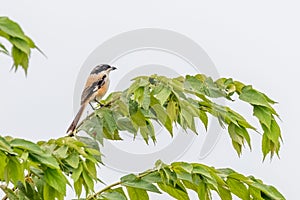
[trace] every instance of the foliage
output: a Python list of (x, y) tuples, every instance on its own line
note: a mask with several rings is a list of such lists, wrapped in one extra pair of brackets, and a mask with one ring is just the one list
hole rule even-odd
[[(67, 184), (74, 189), (77, 196), (81, 197), (83, 187), (86, 192), (87, 199), (100, 199), (105, 200), (126, 199), (134, 200), (143, 199), (149, 199), (149, 192), (159, 193), (166, 193), (175, 198), (180, 200), (189, 199), (188, 190), (195, 191), (200, 200), (210, 200), (214, 190), (223, 200), (230, 200), (235, 196), (244, 200), (249, 199), (284, 199), (283, 195), (272, 186), (266, 185), (262, 181), (251, 176), (247, 177), (228, 168), (224, 169), (218, 169), (197, 163), (177, 162), (167, 165), (158, 160), (155, 168), (137, 175), (131, 174), (125, 176), (121, 178), (120, 182), (115, 183), (97, 192), (94, 187), (95, 182), (100, 181), (97, 177), (96, 166), (101, 163), (101, 157), (97, 143), (89, 138), (83, 137), (66, 137), (35, 143), (22, 139), (7, 137), (0, 137), (0, 162), (1, 166), (0, 171), (1, 188), (9, 199), (15, 200), (19, 199), (38, 200), (42, 200), (63, 199), (66, 193)], [(8, 184), (13, 185), (13, 189), (9, 189)], [(68, 180), (73, 180), (71, 184)]]
[(40, 49), (36, 46), (32, 39), (26, 35), (25, 34), (20, 26), (15, 22), (6, 17), (1, 17), (0, 15), (0, 37), (4, 38), (6, 40), (12, 45), (11, 50), (10, 52), (7, 47), (0, 41), (0, 53), (7, 55), (12, 57), (13, 61), (13, 67), (15, 71), (17, 70), (19, 66), (21, 66), (25, 72), (26, 75), (27, 73), (29, 60), (31, 53), (31, 49), (37, 49), (42, 53)]
[[(41, 141), (36, 144), (26, 140), (22, 139), (7, 137), (0, 137), (0, 181), (5, 184), (0, 186), (10, 199), (63, 199), (66, 194), (66, 186), (70, 184), (66, 176), (72, 179), (74, 188), (77, 195), (80, 196), (84, 187), (87, 194), (93, 191), (95, 181), (99, 181), (96, 172), (96, 166), (101, 163), (101, 157), (98, 145), (95, 141), (85, 137), (79, 137), (75, 138), (69, 137), (65, 137), (57, 139), (52, 139), (47, 142)], [(13, 190), (8, 188), (9, 183), (13, 185)]]
[(78, 130), (82, 130), (103, 144), (103, 138), (114, 140), (122, 140), (119, 131), (127, 131), (135, 136), (139, 133), (144, 139), (147, 145), (150, 139), (155, 143), (156, 139), (152, 121), (154, 120), (161, 124), (172, 136), (173, 132), (173, 123), (180, 126), (185, 130), (189, 129), (196, 133), (195, 119), (199, 119), (204, 125), (206, 129), (208, 125), (208, 113), (218, 119), (222, 127), (227, 126), (229, 134), (232, 140), (232, 144), (239, 156), (242, 152), (242, 147), (246, 144), (251, 148), (250, 136), (247, 130), (251, 129), (257, 131), (255, 127), (249, 124), (243, 116), (226, 106), (220, 105), (209, 99), (224, 98), (231, 101), (235, 93), (242, 101), (250, 104), (253, 108), (253, 115), (258, 119), (263, 131), (262, 144), (262, 150), (264, 158), (269, 152), (272, 158), (274, 153), (279, 153), (281, 141), (281, 134), (280, 129), (275, 119), (278, 115), (272, 106), (275, 102), (264, 94), (256, 90), (250, 86), (231, 79), (221, 78), (214, 82), (211, 78), (202, 74), (198, 74), (194, 76), (188, 75), (185, 77), (169, 78), (157, 75), (137, 77), (129, 88), (122, 92), (116, 92), (111, 94), (106, 100), (102, 101), (103, 106), (98, 109), (79, 125)]
[[(140, 134), (148, 145), (150, 139), (155, 143), (156, 138), (152, 122), (156, 121), (173, 136), (173, 125), (181, 126), (185, 130), (189, 129), (196, 133), (196, 119), (200, 120), (206, 129), (208, 125), (208, 113), (218, 119), (222, 127), (227, 127), (232, 144), (239, 156), (242, 152), (242, 147), (247, 145), (251, 148), (249, 129), (258, 131), (255, 127), (249, 124), (244, 117), (228, 107), (215, 103), (211, 99), (222, 98), (232, 101), (235, 94), (241, 100), (253, 106), (253, 114), (258, 120), (262, 128), (262, 150), (264, 159), (269, 153), (272, 158), (275, 152), (278, 156), (282, 139), (280, 129), (275, 119), (278, 115), (272, 106), (275, 102), (264, 94), (247, 85), (231, 79), (222, 78), (215, 81), (201, 73), (194, 76), (188, 75), (184, 77), (170, 78), (155, 75), (137, 77), (129, 88), (125, 91), (112, 93), (99, 107), (78, 126), (78, 130), (84, 130), (90, 137), (69, 136), (35, 143), (23, 139), (0, 136), (0, 187), (6, 196), (2, 199), (44, 200), (64, 199), (68, 185), (73, 188), (78, 199), (83, 196), (83, 188), (87, 199), (113, 200), (117, 199), (124, 200), (149, 199), (149, 192), (158, 193), (166, 193), (177, 199), (189, 199), (189, 191), (194, 191), (200, 200), (210, 200), (214, 191), (221, 199), (230, 200), (235, 196), (241, 199), (277, 199), (285, 199), (279, 191), (272, 186), (267, 185), (252, 176), (246, 176), (229, 169), (218, 169), (197, 163), (176, 162), (169, 165), (157, 161), (155, 168), (137, 175), (131, 174), (125, 176), (118, 182), (96, 191), (94, 183), (102, 181), (97, 177), (97, 167), (102, 164), (99, 143), (103, 144), (103, 139), (116, 140), (121, 140), (120, 131), (126, 131), (135, 135)], [(9, 52), (4, 44), (0, 43), (0, 53), (12, 56), (15, 70), (20, 66), (27, 72), (31, 49), (38, 49), (32, 40), (26, 36), (19, 25), (6, 17), (0, 17), (0, 37), (4, 38), (13, 46)]]
[[(265, 199), (285, 199), (273, 186), (265, 185), (262, 181), (257, 179), (252, 176), (247, 177), (228, 168), (224, 169), (217, 169), (202, 164), (196, 163), (177, 162), (167, 165), (158, 160), (154, 169), (153, 169), (137, 175), (131, 174), (122, 177), (120, 181), (111, 187), (109, 186), (88, 198), (89, 199), (104, 199), (111, 200), (116, 199), (145, 200), (149, 199), (149, 192), (160, 193), (165, 192), (175, 199), (186, 200), (190, 200), (188, 190), (191, 190), (195, 192), (200, 200), (208, 200), (212, 199), (212, 190), (223, 200), (231, 200), (235, 196), (243, 200), (252, 199), (264, 200)], [(126, 196), (125, 189), (128, 191)]]

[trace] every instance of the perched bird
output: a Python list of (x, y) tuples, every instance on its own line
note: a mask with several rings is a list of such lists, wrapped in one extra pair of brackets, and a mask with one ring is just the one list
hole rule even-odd
[(99, 100), (104, 96), (108, 89), (109, 85), (109, 75), (110, 71), (114, 70), (117, 68), (106, 64), (102, 64), (95, 67), (91, 72), (87, 80), (83, 91), (81, 97), (81, 106), (79, 110), (71, 124), (67, 130), (68, 135), (73, 135), (73, 133), (77, 126), (79, 120), (87, 104), (90, 104), (92, 107), (91, 102), (94, 101), (99, 103)]

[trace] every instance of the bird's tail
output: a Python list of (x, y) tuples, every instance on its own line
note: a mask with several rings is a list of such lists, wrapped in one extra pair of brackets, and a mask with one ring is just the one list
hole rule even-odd
[(79, 121), (84, 110), (86, 106), (86, 104), (82, 104), (79, 110), (71, 124), (67, 130), (67, 132), (69, 135), (73, 135), (73, 133), (76, 128)]

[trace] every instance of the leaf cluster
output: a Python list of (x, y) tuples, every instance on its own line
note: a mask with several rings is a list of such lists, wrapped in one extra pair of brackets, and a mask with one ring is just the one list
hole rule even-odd
[(236, 96), (241, 100), (249, 104), (253, 107), (253, 114), (259, 121), (262, 127), (263, 132), (262, 143), (262, 150), (264, 158), (269, 152), (272, 158), (274, 152), (278, 154), (281, 143), (281, 136), (280, 129), (275, 119), (278, 115), (272, 106), (275, 102), (265, 95), (265, 94), (254, 89), (250, 86), (231, 79), (221, 78), (215, 81), (201, 73), (193, 76), (189, 75), (184, 77), (170, 78), (156, 75), (136, 77), (130, 87), (122, 92), (116, 92), (111, 94), (107, 99), (102, 101), (103, 106), (98, 109), (79, 125), (78, 130), (82, 130), (101, 143), (103, 143), (103, 138), (113, 140), (121, 140), (120, 131), (126, 131), (135, 135), (140, 134), (144, 139), (147, 144), (151, 139), (155, 144), (156, 138), (153, 126), (153, 121), (155, 121), (165, 128), (173, 136), (173, 126), (179, 126), (186, 130), (191, 130), (197, 134), (196, 125), (196, 120), (199, 119), (207, 130), (208, 124), (208, 114), (218, 119), (222, 127), (227, 127), (229, 135), (232, 140), (232, 144), (239, 156), (242, 152), (242, 147), (246, 144), (251, 148), (250, 136), (247, 130), (259, 131), (249, 123), (244, 117), (229, 107), (214, 102), (213, 100), (217, 98), (223, 98), (229, 101), (234, 101), (232, 98)]
[[(83, 137), (71, 138), (73, 137), (65, 137), (57, 139), (52, 139), (47, 142), (43, 141), (35, 143), (22, 139), (6, 137), (0, 137), (0, 176), (1, 188), (10, 199), (31, 199), (38, 200), (43, 199), (47, 200), (58, 199), (63, 199), (66, 194), (66, 189), (67, 185), (71, 185), (68, 180), (72, 179), (74, 189), (77, 196), (82, 195), (82, 188), (84, 188), (87, 195), (93, 191), (95, 182), (100, 180), (97, 177), (96, 168), (101, 161), (101, 154), (97, 143), (89, 138)], [(13, 189), (9, 189), (8, 185), (13, 185)]]
[(139, 199), (149, 200), (149, 192), (161, 194), (162, 192), (166, 193), (175, 199), (182, 200), (190, 200), (190, 191), (194, 191), (200, 200), (208, 200), (212, 199), (212, 192), (216, 193), (222, 200), (230, 200), (236, 197), (245, 200), (256, 199), (254, 200), (279, 199), (285, 199), (280, 192), (279, 192), (272, 186), (264, 184), (261, 180), (257, 179), (252, 176), (245, 176), (229, 168), (223, 169), (217, 169), (202, 164), (196, 163), (177, 162), (167, 165), (158, 160), (155, 169), (136, 175), (132, 174), (127, 175), (121, 178), (120, 182), (109, 187), (89, 197), (88, 199), (115, 200), (141, 200)]
[(13, 61), (13, 67), (15, 71), (17, 70), (19, 66), (21, 66), (25, 72), (25, 74), (27, 74), (29, 59), (31, 52), (32, 49), (37, 49), (42, 53), (40, 49), (36, 46), (32, 39), (26, 35), (25, 34), (22, 29), (18, 24), (7, 17), (1, 17), (0, 15), (0, 37), (1, 37), (7, 40), (12, 46), (10, 52), (8, 49), (4, 44), (0, 42), (0, 53), (5, 54), (12, 57)]

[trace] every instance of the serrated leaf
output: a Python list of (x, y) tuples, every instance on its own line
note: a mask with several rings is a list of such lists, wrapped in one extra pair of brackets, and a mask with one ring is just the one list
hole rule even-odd
[(87, 170), (92, 178), (97, 179), (97, 177), (96, 164), (93, 162), (89, 160), (86, 160), (85, 165), (87, 169)]
[(242, 89), (242, 92), (239, 97), (240, 99), (249, 103), (253, 105), (265, 106), (266, 107), (273, 111), (272, 112), (276, 113), (272, 107), (270, 105), (267, 99), (266, 99), (264, 94), (259, 92), (255, 90), (250, 87), (247, 86)]
[(242, 145), (244, 144), (244, 140), (243, 137), (238, 134), (236, 130), (236, 125), (234, 123), (230, 123), (228, 127), (228, 131), (231, 138), (233, 142), (238, 143), (236, 144)]
[(0, 150), (4, 150), (2, 151), (7, 152), (12, 155), (13, 155), (15, 154), (12, 149), (8, 141), (4, 138), (0, 136)]
[(73, 168), (76, 168), (74, 169), (78, 168), (79, 162), (79, 156), (77, 152), (74, 152), (70, 154), (65, 160), (65, 162)]
[(131, 174), (126, 176), (125, 176), (121, 178), (121, 181), (123, 186), (127, 186), (141, 189), (157, 193), (161, 193), (160, 192), (154, 184), (153, 186), (153, 184), (136, 177), (135, 175)]
[(28, 141), (23, 139), (15, 138), (17, 139), (13, 139), (10, 143), (10, 144), (12, 147), (16, 147), (27, 150), (34, 153), (38, 154), (42, 154), (46, 153), (40, 148), (40, 146), (30, 141)]
[(264, 160), (267, 154), (271, 151), (270, 146), (270, 140), (265, 133), (264, 135), (263, 133), (262, 140), (262, 144), (263, 160)]
[(111, 190), (107, 192), (105, 192), (100, 196), (103, 197), (106, 199), (104, 200), (127, 200), (127, 199), (124, 193), (121, 193), (115, 190)]
[(165, 87), (163, 87), (161, 91), (158, 91), (160, 92), (156, 94), (155, 97), (160, 103), (162, 105), (166, 102), (169, 97), (171, 93), (171, 90), (169, 88)]
[(129, 118), (125, 117), (119, 117), (116, 122), (118, 129), (122, 131), (127, 131), (131, 133), (136, 134), (137, 132), (137, 131), (133, 125), (132, 121)]
[(227, 185), (225, 189), (225, 186), (219, 186), (218, 189), (219, 196), (220, 196), (222, 200), (232, 200), (232, 196), (230, 192), (227, 187)]
[(165, 110), (159, 103), (156, 99), (152, 98), (151, 99), (151, 105), (150, 103), (152, 110), (153, 108), (154, 113), (161, 124), (168, 130), (171, 135), (173, 135), (172, 128), (172, 123), (166, 111)]
[(87, 192), (90, 191), (94, 191), (94, 183), (92, 178), (91, 178), (86, 170), (83, 170), (82, 174), (83, 176), (84, 181), (86, 184), (88, 188), (86, 188)]
[(19, 162), (17, 158), (13, 156), (10, 156), (9, 155), (8, 160), (6, 167), (4, 171), (4, 176), (7, 181), (10, 181), (15, 185), (20, 181), (24, 183), (24, 166), (23, 164)]
[(55, 190), (64, 195), (66, 194), (66, 185), (68, 182), (66, 178), (62, 173), (60, 170), (48, 168), (45, 170), (44, 171), (44, 177), (45, 182), (55, 189)]
[(74, 169), (72, 173), (71, 177), (74, 181), (75, 183), (77, 181), (82, 173), (83, 168), (82, 163), (80, 163), (77, 168)]
[(259, 119), (260, 123), (264, 124), (266, 127), (270, 129), (271, 126), (272, 116), (271, 112), (268, 109), (268, 108), (261, 106), (254, 106), (253, 113), (253, 115), (257, 117)]
[(162, 182), (162, 180), (159, 172), (152, 172), (154, 173), (147, 174), (147, 175), (142, 177), (142, 181), (143, 180), (150, 183), (155, 183)]
[(76, 181), (74, 179), (74, 187), (76, 195), (79, 197), (81, 196), (83, 183), (83, 177), (81, 176), (80, 175)]
[(149, 200), (149, 197), (147, 191), (142, 189), (131, 187), (127, 187), (126, 186), (127, 190), (130, 200)]
[(25, 74), (27, 74), (28, 64), (29, 60), (28, 55), (16, 47), (14, 45), (12, 48), (11, 54), (13, 58), (14, 63), (13, 66), (15, 68), (15, 72), (18, 68), (18, 66), (22, 66), (23, 70), (24, 68)]
[(228, 178), (226, 181), (227, 184), (231, 192), (234, 194), (238, 197), (244, 200), (248, 200), (250, 199), (250, 195), (248, 190), (246, 186), (241, 182), (237, 180), (232, 178)]
[(283, 200), (285, 199), (279, 191), (272, 186), (265, 185), (260, 183), (256, 181), (252, 183), (251, 186), (260, 190), (266, 195), (271, 198), (274, 199)]
[(10, 40), (10, 42), (20, 50), (26, 54), (28, 57), (30, 54), (30, 47), (28, 43), (26, 42), (28, 41), (23, 40), (23, 39), (11, 37), (9, 40)]
[(59, 169), (59, 165), (55, 158), (52, 156), (48, 154), (45, 154), (45, 153), (41, 155), (35, 154), (30, 154), (29, 156), (32, 160), (36, 162), (36, 161), (49, 167), (55, 169)]
[(0, 170), (0, 180), (4, 180), (4, 173), (7, 163), (8, 163), (8, 159), (6, 155), (1, 151), (0, 152), (0, 167), (1, 165)]
[(65, 145), (64, 145), (60, 147), (53, 152), (54, 155), (59, 158), (63, 159), (67, 157), (68, 156), (67, 151), (68, 151), (68, 147)]
[(100, 144), (104, 145), (103, 144), (103, 140), (104, 136), (103, 129), (103, 122), (101, 118), (97, 115), (86, 121), (85, 122), (82, 126), (79, 127), (79, 130), (83, 130), (84, 131), (93, 138), (100, 142)]
[(9, 52), (4, 45), (0, 43), (0, 52), (5, 54), (8, 55), (9, 55)]
[(0, 29), (11, 36), (20, 38), (24, 40), (26, 40), (26, 36), (25, 36), (23, 31), (19, 25), (15, 22), (11, 20), (7, 17), (0, 17)]
[(173, 122), (174, 121), (176, 122), (178, 115), (178, 107), (177, 102), (176, 102), (172, 100), (170, 100), (167, 105), (166, 111), (167, 111), (168, 116), (169, 116), (171, 121)]
[(184, 191), (176, 187), (172, 187), (172, 186), (166, 184), (158, 183), (159, 188), (168, 194), (176, 199), (185, 200), (189, 200), (189, 197), (186, 191)]
[(203, 123), (206, 130), (207, 130), (208, 124), (208, 118), (206, 112), (199, 110), (199, 117), (202, 122)]
[(56, 196), (56, 190), (54, 188), (47, 184), (44, 184), (43, 193), (44, 200), (55, 200)]
[(115, 121), (113, 117), (112, 111), (108, 109), (104, 108), (106, 109), (101, 109), (101, 113), (103, 117), (104, 126), (109, 132), (109, 133), (113, 134), (116, 129), (117, 131), (117, 126)]

